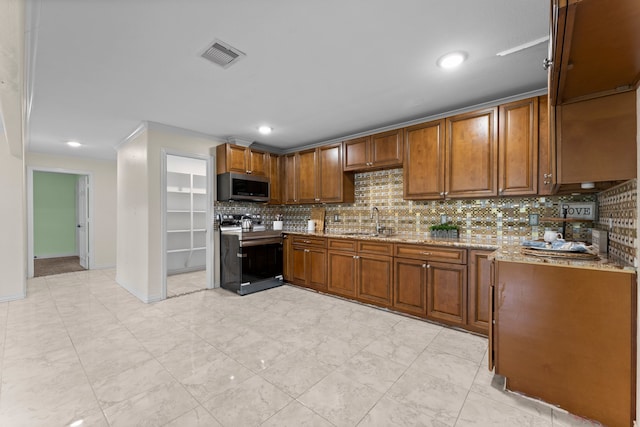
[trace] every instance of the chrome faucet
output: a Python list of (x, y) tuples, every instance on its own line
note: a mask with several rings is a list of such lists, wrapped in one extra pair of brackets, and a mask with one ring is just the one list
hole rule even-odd
[(379, 221), (380, 213), (378, 208), (374, 206), (372, 208), (370, 220), (371, 218), (373, 221), (374, 216), (374, 212), (376, 215), (376, 219), (375, 226), (376, 234), (380, 234), (384, 229), (385, 228), (381, 226)]

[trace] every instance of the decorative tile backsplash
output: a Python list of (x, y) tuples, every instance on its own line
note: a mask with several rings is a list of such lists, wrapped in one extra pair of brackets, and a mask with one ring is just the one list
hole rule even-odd
[(632, 265), (638, 267), (637, 250), (637, 179), (634, 179), (602, 192), (598, 196), (599, 217), (598, 228), (609, 232), (609, 253), (613, 256), (619, 258)]
[[(512, 198), (505, 198), (423, 201), (413, 201), (403, 200), (403, 169), (395, 169), (355, 174), (355, 203), (318, 205), (326, 208), (325, 230), (329, 232), (374, 231), (376, 221), (371, 218), (372, 207), (377, 206), (380, 212), (380, 224), (397, 233), (427, 233), (431, 225), (440, 224), (445, 215), (448, 222), (458, 225), (461, 235), (503, 237), (512, 237), (517, 240), (542, 238), (545, 229), (562, 230), (562, 221), (544, 218), (559, 218), (559, 205), (564, 202), (596, 202), (596, 195)], [(283, 214), (285, 231), (306, 231), (306, 221), (310, 218), (312, 205), (296, 205), (274, 206), (246, 203), (216, 203), (216, 213), (262, 213), (266, 226), (271, 226), (276, 214)], [(567, 223), (566, 239), (590, 240), (589, 229), (595, 225), (592, 221)], [(537, 215), (540, 219), (539, 225), (529, 226), (529, 215)]]

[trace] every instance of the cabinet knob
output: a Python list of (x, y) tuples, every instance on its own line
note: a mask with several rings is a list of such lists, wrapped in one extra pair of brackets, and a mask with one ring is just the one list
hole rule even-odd
[(548, 58), (545, 58), (542, 63), (543, 67), (544, 70), (548, 70), (553, 64), (553, 61)]
[(426, 268), (429, 269), (430, 267), (429, 263), (428, 265), (427, 263)]
[(360, 257), (356, 255), (357, 256), (353, 256), (354, 259), (359, 259)]
[(444, 194), (445, 198), (448, 194), (448, 191), (445, 191)]
[(422, 268), (427, 268), (427, 264), (422, 264)]
[(320, 201), (320, 199), (318, 198), (313, 199), (316, 201)]
[(444, 192), (440, 192), (440, 196), (443, 196), (444, 198), (445, 193)]
[(308, 249), (304, 249), (304, 253), (305, 252), (307, 253), (311, 251)]
[(253, 172), (251, 170), (247, 170), (246, 173), (246, 174), (250, 174)]
[(498, 193), (500, 195), (502, 195), (504, 193), (504, 189), (503, 188), (499, 188)]
[(548, 178), (548, 174), (546, 173), (544, 173), (543, 176), (544, 178)]

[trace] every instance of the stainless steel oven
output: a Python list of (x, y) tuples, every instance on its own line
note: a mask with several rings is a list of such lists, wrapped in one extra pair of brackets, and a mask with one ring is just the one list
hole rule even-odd
[(220, 235), (221, 267), (221, 287), (235, 292), (240, 295), (244, 295), (282, 285), (283, 247), (281, 232), (272, 230), (258, 231), (244, 230), (236, 226), (222, 226)]

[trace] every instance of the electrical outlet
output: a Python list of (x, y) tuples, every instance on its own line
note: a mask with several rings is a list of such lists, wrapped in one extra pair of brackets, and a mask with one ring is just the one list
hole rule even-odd
[(539, 224), (539, 214), (530, 214), (529, 217), (529, 225), (532, 226), (538, 226)]

